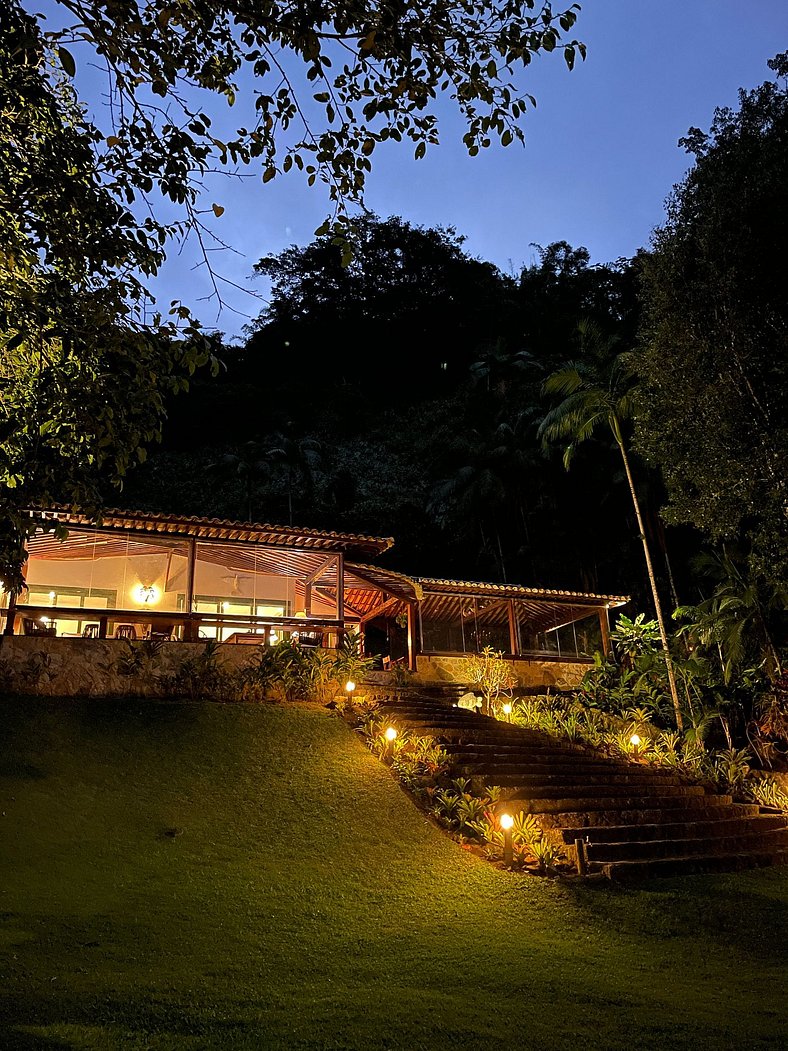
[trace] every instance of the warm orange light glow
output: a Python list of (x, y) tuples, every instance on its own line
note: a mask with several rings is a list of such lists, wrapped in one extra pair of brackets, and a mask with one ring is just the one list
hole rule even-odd
[(345, 685), (345, 689), (348, 694), (350, 694), (356, 689), (356, 684), (352, 680), (348, 680)]
[(630, 738), (630, 744), (635, 748), (639, 747), (641, 743), (641, 739), (639, 735), (635, 733)]
[(397, 735), (397, 730), (391, 726), (386, 729), (385, 734), (386, 739), (390, 742), (392, 742), (396, 739)]
[(503, 704), (503, 710), (504, 714), (509, 715), (512, 713), (512, 704), (507, 702)]
[(504, 813), (500, 815), (500, 825), (504, 830), (508, 830), (512, 828), (514, 821), (512, 815)]
[(132, 599), (139, 605), (155, 605), (159, 600), (161, 596), (160, 590), (154, 585), (150, 585), (138, 584), (132, 589), (131, 594)]

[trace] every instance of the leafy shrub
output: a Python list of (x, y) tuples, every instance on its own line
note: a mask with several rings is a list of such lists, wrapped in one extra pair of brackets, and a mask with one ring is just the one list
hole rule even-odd
[(28, 687), (34, 688), (45, 682), (49, 682), (55, 677), (56, 673), (53, 669), (51, 655), (42, 650), (31, 655), (19, 669), (18, 676)]
[(138, 676), (151, 672), (159, 660), (163, 644), (162, 640), (153, 640), (133, 641), (129, 639), (123, 639), (121, 643), (121, 650), (114, 663), (114, 670), (116, 674), (126, 677)]
[(481, 653), (471, 655), (467, 657), (465, 666), (468, 683), (482, 693), (483, 701), (482, 710), (484, 714), (496, 714), (503, 696), (511, 697), (513, 688), (518, 682), (513, 666), (503, 658), (503, 654), (488, 646), (482, 649)]
[(714, 768), (716, 772), (718, 783), (729, 790), (735, 792), (741, 789), (750, 772), (751, 754), (745, 749), (726, 749), (716, 754), (714, 761)]
[(237, 691), (237, 678), (230, 672), (226, 670), (220, 656), (219, 643), (215, 640), (209, 640), (199, 654), (184, 658), (173, 673), (162, 678), (162, 685), (169, 694), (192, 699), (204, 699), (225, 700), (234, 699)]
[(4, 658), (0, 658), (0, 692), (9, 692), (13, 688), (15, 676), (13, 664)]

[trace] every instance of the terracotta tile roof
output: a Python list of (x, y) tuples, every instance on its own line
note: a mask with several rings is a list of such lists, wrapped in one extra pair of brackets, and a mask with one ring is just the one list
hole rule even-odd
[[(392, 546), (394, 538), (383, 538), (360, 534), (345, 533), (263, 523), (245, 523), (215, 518), (106, 509), (103, 513), (98, 528), (160, 534), (201, 539), (214, 539), (334, 551), (363, 551), (369, 554), (379, 554)], [(98, 527), (93, 517), (65, 507), (53, 507), (30, 513), (47, 521), (59, 521), (72, 526)]]
[(613, 607), (623, 605), (631, 600), (628, 596), (617, 596), (527, 587), (515, 585), (454, 580), (449, 579), (414, 577), (425, 593), (457, 594), (532, 599), (542, 599), (573, 603), (587, 603), (591, 605), (607, 605)]

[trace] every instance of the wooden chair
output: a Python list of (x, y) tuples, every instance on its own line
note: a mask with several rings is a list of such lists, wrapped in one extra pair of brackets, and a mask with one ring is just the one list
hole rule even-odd
[(146, 635), (146, 639), (153, 641), (174, 641), (174, 624), (154, 625)]
[(116, 625), (113, 637), (116, 639), (124, 639), (133, 641), (137, 639), (136, 627), (132, 624), (124, 624), (126, 623)]
[(47, 636), (51, 637), (56, 636), (56, 628), (54, 624), (48, 623), (45, 624), (35, 620), (31, 617), (23, 617), (22, 621), (23, 635), (30, 635)]

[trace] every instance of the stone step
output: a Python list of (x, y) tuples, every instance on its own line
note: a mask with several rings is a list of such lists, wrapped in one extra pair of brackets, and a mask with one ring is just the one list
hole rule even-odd
[[(684, 807), (690, 799), (701, 799), (704, 805), (727, 806), (730, 802), (730, 797), (653, 795), (649, 796), (624, 794), (604, 796), (551, 795), (532, 798), (524, 797), (518, 792), (515, 798), (506, 802), (517, 802), (517, 807), (523, 812), (535, 814), (553, 814), (564, 813), (589, 814), (595, 811), (619, 812), (618, 823), (626, 823), (630, 820), (639, 821), (638, 817), (624, 818), (619, 815), (623, 811), (634, 813), (666, 810)], [(614, 818), (608, 822), (614, 824)]]
[[(719, 803), (720, 797), (709, 796), (702, 799), (695, 797), (682, 801), (687, 805), (679, 806), (664, 806), (660, 804), (622, 807), (616, 803), (606, 809), (591, 809), (542, 812), (542, 822), (545, 826), (559, 830), (569, 829), (582, 831), (627, 825), (658, 825), (669, 823), (722, 820), (731, 815), (731, 804)], [(743, 817), (757, 816), (760, 808), (754, 804), (735, 804), (737, 814)], [(521, 800), (512, 800), (512, 811), (523, 810)], [(580, 834), (572, 838), (583, 838)]]
[[(602, 842), (608, 843), (628, 841), (633, 842), (643, 842), (673, 838), (680, 839), (689, 838), (693, 835), (728, 835), (760, 830), (767, 831), (788, 827), (788, 818), (781, 814), (772, 815), (760, 814), (748, 816), (731, 816), (729, 812), (734, 808), (718, 807), (713, 811), (714, 816), (700, 820), (672, 821), (646, 824), (601, 825), (580, 827), (563, 827), (562, 833), (565, 843), (572, 844), (578, 838), (591, 843)], [(667, 817), (675, 816), (673, 811)]]
[(612, 783), (608, 781), (593, 785), (579, 779), (568, 782), (557, 778), (550, 784), (532, 784), (520, 774), (477, 774), (489, 785), (516, 789), (511, 798), (532, 798), (537, 794), (542, 799), (563, 798), (588, 798), (592, 791), (606, 798), (622, 796), (646, 800), (652, 798), (670, 798), (705, 797), (706, 793), (702, 786), (689, 784), (667, 784), (644, 781), (634, 781), (627, 783)]
[(466, 776), (503, 789), (502, 802), (507, 809), (540, 815), (543, 826), (557, 829), (568, 844), (583, 838), (587, 843), (589, 868), (613, 878), (632, 881), (649, 877), (729, 870), (788, 861), (788, 817), (762, 814), (758, 804), (734, 804), (730, 796), (708, 793), (704, 786), (691, 783), (676, 771), (608, 757), (592, 748), (456, 707), (457, 686), (440, 696), (406, 692), (397, 700), (381, 706), (384, 716), (413, 734), (435, 736), (448, 753), (454, 777)]
[(509, 735), (501, 736), (489, 731), (479, 732), (472, 728), (468, 730), (453, 724), (449, 726), (408, 726), (413, 732), (423, 736), (429, 735), (447, 740), (445, 741), (471, 744), (510, 745), (524, 747), (530, 750), (548, 755), (563, 754), (586, 754), (594, 757), (594, 753), (580, 745), (573, 745), (565, 743), (554, 743), (547, 737), (520, 740)]
[[(482, 757), (533, 755), (541, 756), (550, 761), (564, 757), (571, 760), (584, 759), (590, 763), (608, 766), (612, 765), (633, 766), (632, 762), (623, 759), (609, 758), (602, 754), (577, 746), (568, 748), (558, 745), (545, 745), (543, 741), (527, 742), (518, 741), (492, 742), (481, 740), (448, 740), (442, 746), (449, 752), (477, 754)], [(661, 768), (652, 767), (646, 764), (633, 764), (649, 770), (655, 769), (659, 772)]]
[(495, 769), (503, 773), (507, 767), (513, 772), (521, 772), (527, 774), (598, 778), (611, 777), (633, 777), (657, 785), (665, 783), (689, 783), (676, 774), (656, 774), (648, 770), (641, 772), (637, 768), (622, 766), (591, 765), (582, 760), (568, 762), (564, 761), (553, 763), (534, 760), (528, 757), (511, 761), (505, 756), (501, 762), (496, 763), (473, 756), (454, 755), (450, 757), (452, 769), (477, 767), (483, 769)]
[(620, 861), (702, 856), (788, 850), (788, 828), (752, 832), (744, 834), (715, 836), (711, 835), (643, 841), (589, 843), (586, 848), (589, 861), (604, 863)]
[(609, 878), (624, 882), (634, 882), (656, 877), (663, 878), (667, 877), (740, 871), (760, 867), (788, 864), (788, 851), (781, 850), (769, 852), (736, 853), (725, 855), (667, 858), (636, 861), (621, 861), (591, 866), (592, 870), (601, 872)]
[[(687, 789), (698, 787), (687, 784), (677, 777), (669, 778), (649, 779), (636, 771), (632, 773), (623, 773), (604, 771), (589, 772), (567, 768), (561, 770), (543, 771), (534, 771), (526, 764), (461, 763), (452, 767), (452, 774), (486, 778), (491, 784), (504, 775), (508, 778), (517, 779), (516, 783), (523, 786), (540, 785), (578, 786), (582, 788), (588, 786), (599, 787), (624, 785), (634, 787), (652, 789), (657, 792), (675, 788)], [(687, 792), (686, 794), (697, 794), (697, 792)]]

